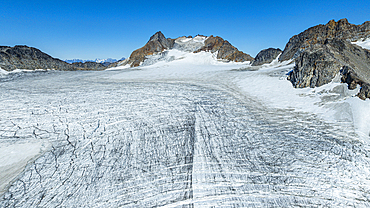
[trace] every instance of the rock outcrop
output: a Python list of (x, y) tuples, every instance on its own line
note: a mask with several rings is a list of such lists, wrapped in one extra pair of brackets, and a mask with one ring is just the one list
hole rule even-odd
[(13, 47), (5, 46), (0, 46), (0, 67), (7, 71), (11, 71), (17, 69), (25, 69), (29, 70), (42, 69), (50, 69), (67, 71), (76, 70), (102, 70), (108, 68), (100, 64), (95, 63), (93, 64), (88, 62), (84, 63), (80, 63), (70, 64), (63, 61), (59, 59), (51, 57), (51, 56), (35, 48), (26, 46), (17, 46)]
[(194, 52), (196, 53), (202, 51), (211, 52), (213, 53), (218, 52), (217, 54), (217, 58), (220, 59), (224, 59), (230, 61), (241, 62), (248, 61), (252, 61), (255, 59), (249, 55), (242, 52), (233, 46), (227, 41), (218, 36), (214, 37), (215, 36), (210, 36), (205, 40), (204, 45), (203, 47), (196, 51)]
[(272, 48), (267, 48), (269, 49), (265, 49), (259, 52), (255, 58), (252, 62), (252, 66), (257, 66), (265, 64), (270, 63), (274, 60), (282, 53), (281, 49), (277, 48), (278, 49)]
[(369, 21), (359, 25), (350, 24), (347, 19), (342, 19), (337, 22), (333, 20), (329, 21), (326, 25), (320, 25), (310, 28), (299, 34), (292, 37), (287, 44), (279, 59), (281, 61), (294, 59), (295, 63), (295, 67), (289, 74), (288, 78), (294, 86), (299, 88), (308, 87), (318, 87), (331, 82), (340, 71), (342, 75), (342, 81), (348, 84), (349, 89), (355, 89), (358, 84), (362, 87), (358, 96), (362, 99), (370, 98), (369, 85), (370, 87), (370, 52), (366, 49), (350, 43), (359, 40), (364, 40), (370, 37), (370, 23)]
[(131, 54), (129, 58), (116, 64), (110, 65), (110, 67), (120, 65), (124, 65), (128, 64), (132, 67), (136, 67), (141, 65), (147, 59), (146, 57), (150, 55), (155, 55), (161, 53), (165, 50), (170, 49), (176, 49), (191, 52), (197, 53), (203, 51), (215, 53), (217, 52), (217, 58), (226, 60), (231, 61), (239, 62), (250, 61), (255, 60), (251, 56), (240, 51), (229, 43), (229, 42), (217, 36), (216, 37), (212, 36), (208, 37), (198, 35), (198, 36), (194, 38), (205, 38), (204, 44), (200, 42), (195, 41), (191, 42), (191, 45), (187, 45), (182, 42), (182, 39), (192, 38), (191, 36), (185, 37), (180, 37), (176, 39), (167, 38), (159, 31), (152, 36), (146, 44), (146, 45), (141, 48), (136, 50)]
[(328, 39), (344, 39), (350, 41), (355, 41), (368, 38), (370, 37), (370, 21), (365, 22), (361, 25), (350, 24), (347, 19), (342, 19), (337, 22), (333, 20), (329, 21), (326, 25), (318, 25), (310, 28), (299, 34), (292, 37), (286, 45), (284, 50), (279, 59), (281, 61), (285, 61), (294, 58), (298, 57), (301, 52), (310, 47), (316, 44), (322, 44)]
[(294, 87), (318, 87), (331, 82), (340, 71), (342, 75), (342, 81), (348, 84), (349, 89), (355, 89), (358, 83), (362, 87), (358, 96), (362, 99), (370, 98), (369, 85), (370, 87), (370, 51), (353, 44), (344, 39), (326, 39), (323, 44), (317, 44), (303, 51), (295, 60), (295, 66), (293, 70), (289, 75), (289, 79), (292, 83)]
[(348, 88), (353, 90), (354, 89), (358, 86), (356, 85), (360, 85), (361, 87), (360, 91), (357, 96), (362, 99), (370, 98), (370, 84), (363, 81), (355, 71), (351, 68), (347, 66), (345, 66), (341, 71), (342, 76), (341, 81), (348, 84)]
[(293, 70), (289, 75), (288, 79), (290, 80), (294, 87), (298, 88), (311, 87), (318, 87), (331, 82), (340, 69), (341, 65), (333, 56), (329, 50), (325, 47), (321, 47), (321, 45), (318, 45), (306, 50), (299, 55), (295, 60), (295, 66)]

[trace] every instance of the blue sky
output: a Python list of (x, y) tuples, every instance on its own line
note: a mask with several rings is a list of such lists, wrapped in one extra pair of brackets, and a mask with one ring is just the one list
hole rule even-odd
[(177, 1), (139, 1), (71, 1), (67, 0), (59, 1), (38, 1), (0, 0), (0, 45), (26, 45), (38, 48), (52, 56), (62, 59), (80, 58), (84, 59), (128, 57), (132, 51), (143, 46), (155, 32), (162, 31), (166, 37), (175, 38), (186, 35), (194, 36), (198, 34), (221, 36), (240, 50), (254, 56), (262, 49), (273, 47), (284, 48), (290, 37), (318, 24), (325, 24), (332, 19), (338, 20), (346, 17), (350, 23), (359, 24), (370, 20), (370, 1), (318, 1), (314, 0), (306, 1)]

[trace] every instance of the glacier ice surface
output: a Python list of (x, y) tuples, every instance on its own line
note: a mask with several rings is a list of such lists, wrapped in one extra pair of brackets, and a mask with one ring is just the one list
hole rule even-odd
[[(358, 138), (352, 122), (330, 123), (315, 113), (292, 109), (279, 95), (279, 91), (267, 83), (288, 83), (277, 76), (290, 68), (289, 64), (278, 69), (263, 68), (258, 71), (235, 71), (230, 69), (244, 66), (238, 63), (226, 64), (222, 63), (211, 66), (189, 64), (184, 69), (186, 58), (172, 62), (162, 62), (134, 70), (120, 69), (98, 72), (43, 72), (27, 73), (0, 81), (0, 150), (10, 151), (18, 146), (20, 151), (29, 142), (29, 154), (5, 157), (0, 153), (0, 161), (11, 165), (13, 161), (23, 161), (30, 157), (39, 156), (29, 161), (22, 172), (7, 185), (7, 189), (0, 198), (0, 207), (224, 207), (351, 206), (370, 206), (369, 145)], [(322, 102), (321, 97), (309, 90), (299, 92), (306, 93), (304, 98)], [(284, 102), (279, 104), (266, 104), (263, 100)]]

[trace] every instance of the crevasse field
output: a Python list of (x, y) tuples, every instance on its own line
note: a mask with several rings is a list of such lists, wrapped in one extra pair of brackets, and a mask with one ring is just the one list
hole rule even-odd
[(294, 89), (286, 77), (293, 64), (275, 62), (261, 67), (252, 67), (245, 63), (226, 63), (215, 60), (214, 54), (203, 52), (196, 54), (174, 49), (157, 58), (148, 65), (133, 69), (120, 67), (98, 72), (75, 71), (71, 72), (47, 71), (2, 73), (0, 80), (0, 207), (252, 207), (323, 206), (334, 207), (345, 206), (370, 207), (370, 137), (370, 100), (363, 101), (354, 96), (358, 91), (348, 91), (346, 84), (339, 83), (339, 77), (330, 84), (315, 89)]

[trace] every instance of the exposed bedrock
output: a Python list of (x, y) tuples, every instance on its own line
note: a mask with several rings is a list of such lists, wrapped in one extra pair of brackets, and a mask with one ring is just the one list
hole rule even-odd
[(368, 38), (370, 37), (370, 20), (360, 25), (350, 24), (347, 19), (342, 19), (337, 22), (333, 20), (324, 25), (318, 25), (310, 28), (299, 34), (292, 37), (286, 45), (284, 50), (282, 54), (279, 58), (280, 61), (285, 61), (294, 58), (298, 57), (301, 52), (310, 47), (316, 44), (323, 44), (326, 39), (342, 39), (350, 41), (355, 41)]
[(240, 51), (235, 47), (231, 45), (228, 41), (218, 36), (214, 37), (215, 36), (210, 36), (205, 40), (204, 45), (202, 48), (197, 51), (194, 52), (196, 53), (202, 51), (209, 51), (213, 53), (218, 52), (217, 54), (217, 58), (219, 59), (223, 59), (231, 61), (242, 62), (247, 61), (251, 61), (255, 60), (251, 56)]
[(278, 49), (273, 48), (269, 48), (260, 51), (252, 62), (252, 66), (257, 66), (265, 64), (270, 63), (274, 60), (282, 53), (281, 49), (277, 48)]
[(362, 88), (358, 96), (363, 99), (370, 98), (368, 88), (370, 81), (370, 51), (367, 50), (352, 44), (350, 42), (343, 39), (326, 39), (323, 44), (317, 44), (303, 51), (295, 60), (295, 67), (290, 73), (288, 78), (292, 83), (294, 87), (302, 88), (305, 87), (318, 87), (331, 82), (336, 75), (342, 70), (342, 81), (348, 84), (349, 89), (355, 89), (358, 83)]

